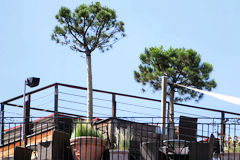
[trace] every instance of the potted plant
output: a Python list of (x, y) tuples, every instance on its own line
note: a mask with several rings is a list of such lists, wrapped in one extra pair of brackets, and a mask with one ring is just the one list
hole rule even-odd
[(110, 150), (109, 149), (110, 156), (110, 160), (128, 160), (129, 151), (130, 145), (131, 136), (129, 130), (130, 129), (126, 129), (120, 130), (116, 128), (115, 131), (115, 137), (116, 141), (114, 145), (114, 149)]
[(231, 137), (233, 136), (227, 136), (229, 137), (225, 137), (225, 140), (223, 149), (223, 153), (221, 153), (222, 160), (223, 159), (234, 159), (235, 156), (236, 158), (240, 156), (240, 142), (238, 138), (238, 136), (234, 136), (234, 138)]
[(100, 160), (101, 158), (101, 156), (105, 148), (107, 142), (103, 139), (103, 136), (100, 131), (95, 128), (97, 127), (95, 127), (89, 123), (88, 123), (81, 121), (77, 121), (77, 123), (74, 123), (74, 125), (73, 130), (71, 135), (70, 144), (74, 159), (77, 160)]
[(224, 147), (224, 152), (229, 153), (227, 152), (231, 153), (236, 152), (240, 152), (240, 148), (239, 144), (240, 146), (240, 140), (239, 142), (238, 136), (235, 136), (233, 140), (232, 136), (230, 136), (226, 139), (228, 140), (225, 140)]

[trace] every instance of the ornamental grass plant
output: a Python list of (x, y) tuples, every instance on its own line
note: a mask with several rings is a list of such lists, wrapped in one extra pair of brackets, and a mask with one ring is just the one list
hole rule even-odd
[(116, 139), (115, 148), (117, 150), (128, 150), (130, 147), (130, 141), (132, 136), (131, 135), (129, 129), (122, 129), (124, 130), (118, 129), (116, 127), (115, 131), (116, 137), (115, 135)]
[(79, 120), (75, 122), (73, 128), (72, 135), (71, 133), (71, 138), (74, 138), (83, 136), (87, 136), (94, 137), (103, 138), (103, 136), (101, 132), (95, 127), (90, 123)]

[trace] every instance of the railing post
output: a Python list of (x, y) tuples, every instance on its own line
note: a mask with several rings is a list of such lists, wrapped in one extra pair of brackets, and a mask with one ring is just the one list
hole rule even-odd
[(2, 146), (4, 143), (4, 105), (5, 104), (1, 103), (1, 128), (0, 126), (1, 132), (1, 138), (0, 136), (1, 142), (0, 142)]
[(161, 83), (162, 87), (162, 91), (161, 104), (161, 131), (164, 138), (165, 134), (165, 125), (166, 121), (165, 123), (166, 119), (166, 95), (167, 95), (166, 91), (167, 85), (167, 81), (166, 77), (163, 76), (162, 79), (162, 85)]
[(220, 141), (221, 145), (221, 146), (220, 150), (221, 148), (221, 152), (224, 146), (225, 132), (225, 113), (223, 112), (221, 112), (221, 136), (220, 134), (221, 138), (220, 136), (221, 143)]
[(30, 103), (31, 95), (29, 95), (31, 94), (27, 95), (27, 101), (24, 103), (26, 103), (25, 105), (26, 107), (24, 109), (24, 117), (23, 130), (23, 134), (24, 146), (28, 145), (27, 144), (27, 137), (29, 133), (29, 128), (30, 130), (29, 126), (30, 118)]
[(54, 116), (55, 128), (59, 129), (58, 128), (58, 115), (59, 117), (58, 112), (58, 84), (55, 85), (54, 100)]
[(114, 94), (112, 94), (112, 115), (111, 126), (110, 139), (111, 149), (114, 149), (114, 134), (115, 136), (114, 131), (115, 126), (114, 128), (115, 123), (116, 113), (116, 95)]
[(112, 117), (114, 117), (115, 119), (116, 115), (116, 95), (114, 94), (112, 94)]

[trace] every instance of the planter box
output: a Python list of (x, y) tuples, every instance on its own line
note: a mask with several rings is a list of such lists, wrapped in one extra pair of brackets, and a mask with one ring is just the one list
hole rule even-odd
[(70, 140), (70, 144), (74, 159), (77, 160), (100, 160), (103, 152), (105, 148), (107, 142), (104, 140), (100, 138), (94, 137), (84, 136), (80, 136), (82, 137), (71, 138)]
[(127, 150), (109, 150), (110, 158), (110, 160), (128, 160), (129, 151)]

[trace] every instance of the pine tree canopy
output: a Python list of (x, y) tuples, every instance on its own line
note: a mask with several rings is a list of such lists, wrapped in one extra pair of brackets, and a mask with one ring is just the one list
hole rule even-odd
[(116, 14), (114, 10), (107, 7), (104, 7), (98, 2), (89, 5), (83, 4), (76, 8), (73, 13), (69, 8), (63, 7), (61, 8), (56, 16), (56, 18), (60, 25), (56, 26), (52, 35), (52, 40), (54, 40), (58, 43), (60, 43), (63, 45), (68, 45), (71, 49), (75, 51), (84, 53), (90, 55), (95, 49), (99, 49), (103, 52), (108, 49), (112, 47), (112, 45), (116, 42), (121, 38), (125, 36), (124, 29), (124, 24), (122, 21), (118, 21)]
[(137, 82), (142, 83), (143, 86), (148, 85), (153, 88), (154, 92), (161, 89), (161, 77), (166, 76), (168, 80), (169, 86), (167, 90), (169, 96), (171, 90), (177, 93), (174, 100), (175, 102), (180, 101), (194, 99), (197, 101), (203, 97), (203, 94), (201, 93), (174, 85), (175, 84), (182, 84), (182, 85), (210, 91), (217, 86), (215, 80), (210, 78), (210, 75), (213, 70), (213, 66), (206, 62), (201, 62), (201, 57), (197, 52), (192, 49), (178, 48), (173, 48), (171, 47), (166, 51), (162, 45), (161, 47), (157, 47), (145, 48), (145, 52), (140, 55), (140, 59), (141, 63), (139, 66), (139, 71), (134, 71), (134, 77)]

